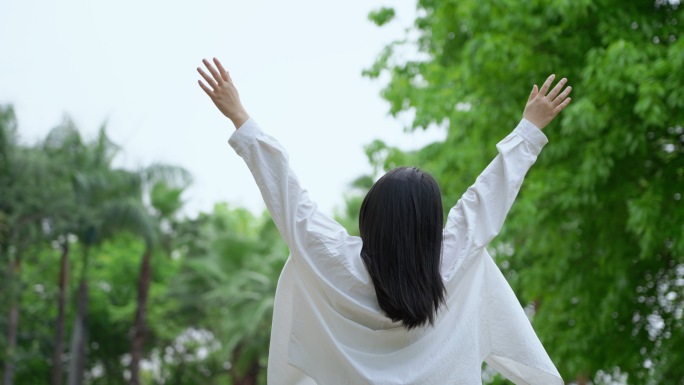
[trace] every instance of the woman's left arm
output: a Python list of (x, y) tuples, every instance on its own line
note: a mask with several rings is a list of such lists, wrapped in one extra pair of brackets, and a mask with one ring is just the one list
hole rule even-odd
[(526, 173), (535, 161), (542, 148), (548, 141), (542, 131), (570, 102), (569, 94), (572, 87), (565, 87), (568, 79), (562, 78), (555, 87), (551, 88), (555, 75), (550, 75), (539, 90), (534, 84), (523, 113), (523, 119), (513, 132), (497, 144), (498, 154), (451, 210), (448, 216), (445, 235), (446, 242), (469, 234), (475, 246), (484, 247), (498, 234), (511, 207), (519, 191)]

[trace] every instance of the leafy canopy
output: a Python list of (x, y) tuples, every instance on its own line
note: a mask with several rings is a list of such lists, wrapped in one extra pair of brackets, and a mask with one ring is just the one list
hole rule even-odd
[(477, 0), (419, 0), (416, 23), (405, 38), (388, 45), (364, 74), (371, 78), (388, 77), (383, 93), (392, 115), (413, 114), (410, 129), (445, 129), (446, 139), (409, 153), (376, 141), (366, 148), (372, 164), (385, 169), (410, 164), (429, 170), (440, 181), (447, 207), (452, 206), (495, 154), (495, 144), (516, 126), (533, 83), (539, 84), (551, 73), (567, 77), (573, 88), (571, 105), (544, 131), (551, 139), (526, 181), (501, 236), (491, 245), (498, 261), (524, 305), (534, 311), (535, 328), (565, 378), (601, 382), (601, 373), (628, 373), (631, 382), (684, 383), (682, 313), (684, 309), (684, 212), (681, 201), (684, 185), (684, 40), (680, 39), (683, 10), (676, 1), (557, 0), (549, 1)]

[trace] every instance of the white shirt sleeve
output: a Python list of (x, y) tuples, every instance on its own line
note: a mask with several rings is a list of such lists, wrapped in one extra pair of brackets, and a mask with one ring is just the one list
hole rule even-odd
[(254, 177), (265, 203), (281, 235), (289, 247), (292, 255), (307, 255), (305, 249), (312, 241), (312, 237), (338, 238), (347, 235), (346, 230), (334, 220), (320, 213), (315, 203), (310, 199), (306, 190), (301, 187), (298, 179), (289, 166), (289, 158), (287, 152), (276, 139), (263, 132), (254, 119), (251, 118), (230, 136), (229, 143), (243, 159)]
[(497, 144), (498, 154), (449, 212), (444, 232), (445, 259), (443, 263), (443, 274), (454, 267), (455, 258), (469, 250), (485, 247), (498, 234), (509, 211), (519, 191), (526, 173), (535, 161), (542, 148), (549, 141), (542, 131), (524, 118), (511, 133)]

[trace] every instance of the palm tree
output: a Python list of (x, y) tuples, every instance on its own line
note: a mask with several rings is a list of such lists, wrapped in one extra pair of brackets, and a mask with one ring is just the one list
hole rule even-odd
[(43, 142), (41, 151), (51, 158), (56, 167), (53, 172), (56, 178), (65, 187), (59, 196), (63, 202), (59, 210), (50, 218), (52, 226), (61, 250), (58, 279), (57, 316), (55, 323), (55, 329), (54, 346), (52, 358), (52, 370), (51, 381), (52, 385), (61, 385), (63, 378), (63, 363), (67, 293), (70, 275), (70, 255), (69, 234), (77, 227), (80, 210), (73, 193), (73, 181), (76, 171), (85, 161), (85, 154), (88, 148), (83, 142), (81, 136), (70, 119), (65, 118), (62, 124), (52, 130)]
[[(142, 178), (139, 172), (117, 169), (113, 169), (112, 162), (119, 149), (107, 136), (104, 124), (100, 129), (98, 136), (93, 142), (84, 143), (74, 124), (67, 118), (64, 123), (51, 131), (45, 142), (46, 152), (60, 157), (65, 176), (71, 183), (70, 197), (75, 208), (74, 218), (66, 227), (64, 235), (73, 234), (77, 236), (81, 257), (79, 280), (77, 292), (77, 307), (72, 331), (68, 377), (68, 385), (82, 385), (84, 377), (88, 342), (88, 281), (92, 249), (118, 231), (126, 229), (142, 235), (148, 244), (153, 244), (156, 235), (153, 223), (142, 203)], [(60, 279), (60, 288), (54, 359), (53, 384), (61, 384), (61, 361), (64, 333), (64, 313), (67, 279)], [(68, 249), (63, 250), (60, 277), (68, 277)]]
[(8, 302), (7, 342), (4, 363), (3, 383), (8, 385), (13, 383), (14, 369), (14, 361), (19, 325), (19, 305), (20, 291), (24, 289), (21, 280), (22, 265), (24, 255), (45, 245), (51, 236), (54, 219), (64, 202), (64, 186), (55, 175), (56, 166), (50, 157), (38, 149), (19, 145), (16, 133), (16, 121), (12, 108), (0, 106), (0, 187), (0, 252), (0, 260), (9, 263), (4, 268), (3, 286), (7, 293), (2, 293)]
[[(162, 236), (163, 245), (166, 252), (170, 254), (170, 241), (174, 223), (174, 216), (182, 206), (181, 195), (191, 182), (192, 178), (187, 171), (179, 167), (157, 164), (146, 169), (143, 173), (146, 184), (151, 185), (149, 193), (151, 206), (154, 212), (151, 219), (155, 227), (155, 233)], [(130, 369), (131, 375), (129, 384), (136, 385), (140, 384), (139, 373), (140, 362), (143, 355), (144, 346), (148, 331), (146, 321), (149, 290), (153, 274), (151, 261), (156, 243), (155, 238), (144, 234), (146, 247), (142, 257), (138, 283), (138, 290), (137, 303), (132, 335)]]
[(10, 106), (0, 106), (0, 245), (0, 259), (4, 285), (0, 288), (4, 290), (1, 298), (9, 298), (9, 303), (8, 321), (5, 348), (1, 355), (4, 360), (3, 384), (8, 385), (12, 383), (14, 357), (13, 353), (16, 345), (16, 330), (18, 323), (18, 306), (12, 301), (16, 296), (13, 289), (17, 286), (12, 284), (17, 271), (17, 264), (10, 262), (10, 254), (12, 238), (12, 230), (15, 218), (16, 205), (13, 185), (16, 184), (16, 174), (14, 166), (14, 160), (18, 145), (16, 139), (16, 120), (13, 110)]
[[(88, 338), (87, 316), (88, 308), (88, 278), (90, 263), (90, 253), (93, 247), (112, 236), (116, 230), (127, 229), (144, 237), (149, 250), (154, 242), (155, 233), (153, 224), (139, 199), (139, 176), (135, 173), (124, 171), (108, 172), (109, 176), (105, 179), (98, 173), (77, 175), (76, 189), (85, 197), (84, 202), (88, 208), (78, 229), (77, 235), (83, 251), (82, 256), (82, 263), (77, 296), (77, 312), (73, 329), (71, 347), (71, 358), (69, 370), (69, 385), (81, 385), (86, 367), (86, 350)], [(106, 198), (98, 197), (101, 188), (109, 190), (105, 194)], [(106, 184), (98, 185), (102, 181), (106, 180)]]
[[(73, 325), (68, 376), (69, 385), (82, 385), (85, 371), (88, 335), (88, 277), (92, 249), (119, 231), (129, 231), (144, 239), (145, 248), (141, 261), (141, 271), (138, 287), (138, 302), (133, 330), (132, 359), (132, 383), (137, 383), (137, 370), (146, 334), (144, 323), (151, 273), (151, 258), (162, 233), (160, 225), (171, 217), (180, 207), (180, 192), (189, 185), (191, 178), (188, 172), (178, 167), (163, 165), (155, 165), (141, 171), (131, 171), (112, 168), (112, 161), (120, 149), (106, 136), (105, 125), (101, 127), (97, 137), (92, 143), (85, 143), (72, 121), (66, 117), (63, 123), (50, 132), (43, 146), (46, 153), (55, 158), (60, 165), (61, 176), (70, 182), (70, 196), (76, 208), (72, 219), (62, 226), (63, 234), (60, 238), (62, 250), (59, 279), (58, 312), (53, 360), (52, 385), (60, 385), (62, 381), (62, 364), (66, 294), (69, 274), (69, 259), (68, 234), (76, 234), (81, 250), (81, 268), (77, 293), (77, 313)], [(164, 196), (154, 192), (160, 189), (157, 185), (173, 186), (178, 190)], [(144, 206), (142, 196), (145, 189), (151, 191), (151, 210)]]

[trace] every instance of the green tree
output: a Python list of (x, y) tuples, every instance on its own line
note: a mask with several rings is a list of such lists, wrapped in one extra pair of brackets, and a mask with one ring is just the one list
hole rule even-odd
[(69, 237), (78, 225), (82, 211), (79, 203), (74, 196), (74, 175), (81, 167), (85, 159), (86, 145), (70, 119), (65, 118), (62, 123), (51, 131), (42, 144), (36, 146), (37, 150), (48, 157), (54, 167), (51, 171), (51, 175), (61, 188), (55, 197), (60, 203), (56, 209), (44, 217), (50, 224), (51, 231), (50, 235), (59, 245), (61, 256), (59, 263), (57, 307), (57, 312), (55, 325), (54, 348), (52, 359), (52, 370), (51, 381), (52, 385), (61, 385), (63, 378), (63, 362), (66, 322), (68, 290), (71, 270), (70, 255), (71, 251)]
[[(182, 270), (173, 295), (185, 304), (184, 311), (200, 315), (197, 326), (210, 331), (221, 344), (215, 351), (215, 357), (220, 360), (220, 365), (228, 369), (232, 385), (249, 385), (266, 382), (263, 369), (266, 367), (276, 284), (288, 254), (287, 249), (270, 217), (265, 214), (258, 218), (245, 209), (231, 209), (226, 205), (217, 205), (211, 215), (202, 214), (197, 220), (201, 225), (202, 242), (188, 245), (186, 265)], [(197, 293), (201, 293), (201, 301), (197, 301)]]
[[(77, 312), (74, 320), (70, 353), (69, 385), (77, 385), (83, 383), (85, 373), (87, 369), (86, 360), (88, 345), (88, 308), (90, 259), (92, 250), (118, 231), (125, 230), (133, 231), (144, 239), (147, 246), (142, 259), (150, 258), (157, 236), (153, 219), (142, 204), (142, 181), (140, 172), (112, 168), (112, 162), (119, 149), (107, 136), (103, 125), (95, 141), (85, 144), (74, 124), (67, 118), (61, 125), (51, 131), (45, 142), (45, 150), (61, 160), (65, 178), (71, 182), (72, 189), (68, 195), (77, 207), (76, 218), (65, 231), (65, 236), (70, 233), (76, 235), (80, 246), (81, 256), (79, 284), (77, 292)], [(53, 383), (61, 383), (61, 375), (57, 372), (53, 376)], [(59, 356), (56, 350), (55, 357)]]
[[(3, 384), (24, 383), (62, 383), (65, 358), (71, 356), (71, 382), (86, 381), (93, 384), (120, 384), (139, 380), (132, 369), (128, 380), (124, 375), (126, 368), (133, 369), (143, 357), (146, 339), (162, 346), (182, 334), (187, 327), (169, 319), (168, 314), (176, 310), (174, 302), (164, 298), (165, 284), (176, 271), (181, 261), (169, 257), (175, 245), (175, 229), (181, 222), (176, 215), (182, 204), (181, 195), (192, 179), (186, 171), (174, 166), (156, 164), (141, 171), (115, 170), (110, 165), (119, 148), (108, 140), (103, 128), (94, 141), (86, 142), (68, 117), (42, 141), (32, 146), (20, 145), (16, 130), (17, 124), (11, 108), (3, 106), (0, 110), (0, 247), (2, 254), (0, 260), (0, 327), (3, 331), (0, 343)], [(71, 318), (74, 324), (70, 354), (64, 355), (65, 326)], [(76, 314), (69, 314), (67, 296), (70, 291), (78, 292)], [(81, 274), (74, 287), (68, 280), (72, 270)], [(132, 276), (139, 265), (137, 296)], [(70, 262), (71, 253), (82, 257)]]
[(8, 309), (7, 315), (3, 322), (6, 332), (4, 336), (2, 353), (3, 363), (3, 385), (12, 385), (13, 376), (19, 312), (17, 303), (18, 279), (21, 265), (15, 244), (16, 240), (16, 229), (25, 208), (19, 208), (17, 203), (9, 204), (24, 192), (21, 186), (17, 186), (16, 176), (18, 172), (17, 161), (18, 145), (16, 135), (16, 120), (12, 107), (0, 106), (0, 176), (2, 182), (0, 192), (2, 198), (0, 202), (2, 206), (0, 210), (0, 261), (2, 269), (3, 285), (3, 310)]
[[(89, 328), (91, 336), (89, 339), (88, 366), (89, 383), (94, 385), (129, 384), (133, 379), (130, 370), (132, 359), (132, 340), (135, 336), (133, 326), (139, 312), (139, 285), (141, 257), (146, 251), (148, 247), (143, 237), (133, 232), (121, 232), (101, 244), (94, 252), (92, 268), (90, 275), (91, 288), (89, 300)], [(180, 265), (180, 261), (171, 260), (163, 249), (156, 247), (150, 261), (150, 284), (148, 289), (146, 318), (145, 343), (142, 352), (145, 358), (149, 357), (150, 346), (164, 346), (169, 340), (183, 332), (184, 327), (177, 324), (177, 320), (171, 318), (170, 314), (176, 304), (164, 297), (164, 293)], [(140, 370), (140, 381), (146, 383), (155, 383), (145, 380), (146, 371)]]
[(58, 176), (58, 167), (48, 155), (37, 148), (20, 145), (16, 131), (17, 123), (12, 108), (0, 105), (0, 267), (4, 276), (2, 288), (5, 300), (3, 310), (7, 309), (6, 328), (6, 339), (3, 351), (3, 383), (8, 385), (14, 383), (15, 366), (19, 353), (17, 344), (20, 324), (21, 300), (26, 284), (23, 279), (23, 269), (26, 261), (31, 264), (39, 262), (37, 256), (49, 243), (62, 221), (57, 219), (68, 204), (64, 194), (69, 188)]
[[(551, 73), (568, 77), (573, 88), (573, 103), (545, 131), (551, 142), (531, 171), (501, 235), (490, 248), (524, 304), (532, 310), (537, 331), (564, 377), (584, 383), (590, 380), (600, 383), (611, 374), (629, 375), (629, 382), (684, 384), (683, 320), (684, 302), (684, 212), (681, 201), (684, 179), (684, 45), (681, 34), (684, 11), (677, 1), (624, 2), (615, 0), (539, 1), (488, 0), (476, 1), (418, 0), (419, 17), (406, 37), (387, 46), (365, 74), (374, 79), (385, 73), (390, 78), (382, 93), (393, 115), (409, 112), (413, 117), (410, 129), (446, 129), (446, 139), (413, 152), (403, 152), (377, 141), (367, 147), (371, 162), (386, 169), (405, 164), (417, 165), (431, 171), (441, 183), (446, 205), (451, 207), (495, 154), (494, 145), (511, 130), (520, 117), (532, 84), (541, 82)], [(387, 24), (387, 12), (378, 12), (379, 21)]]
[(130, 366), (131, 378), (130, 383), (136, 385), (140, 384), (139, 372), (140, 362), (143, 356), (148, 327), (146, 323), (149, 293), (153, 273), (152, 266), (152, 257), (157, 244), (161, 243), (166, 254), (171, 254), (170, 240), (173, 235), (175, 221), (174, 217), (182, 206), (181, 195), (191, 182), (191, 175), (184, 169), (167, 165), (157, 164), (146, 169), (143, 173), (143, 178), (148, 186), (149, 200), (153, 213), (150, 214), (150, 219), (153, 224), (153, 233), (147, 234), (142, 234), (146, 247), (141, 259), (140, 269), (138, 281), (138, 290), (136, 311), (133, 326), (131, 349), (131, 361)]

